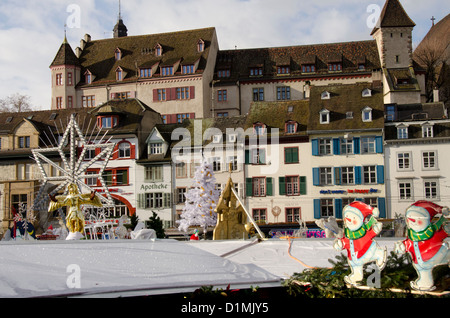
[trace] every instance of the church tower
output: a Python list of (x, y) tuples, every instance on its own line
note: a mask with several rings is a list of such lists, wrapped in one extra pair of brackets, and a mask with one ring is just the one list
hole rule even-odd
[(399, 0), (387, 0), (376, 25), (371, 34), (376, 41), (383, 70), (385, 102), (386, 104), (393, 103), (404, 104), (420, 102), (420, 89), (413, 68), (413, 53), (412, 34), (415, 24), (405, 11)]
[(50, 67), (51, 71), (52, 85), (52, 97), (51, 108), (56, 109), (77, 108), (76, 90), (76, 86), (80, 80), (81, 64), (73, 51), (65, 36), (64, 40)]
[(127, 35), (127, 28), (124, 23), (122, 19), (121, 12), (121, 4), (120, 0), (119, 1), (119, 10), (118, 21), (113, 30), (114, 34), (114, 38), (126, 37)]

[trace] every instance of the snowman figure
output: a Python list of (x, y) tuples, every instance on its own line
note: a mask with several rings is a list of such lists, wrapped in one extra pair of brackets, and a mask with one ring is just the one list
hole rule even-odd
[(379, 210), (359, 201), (355, 201), (344, 208), (343, 212), (344, 222), (344, 237), (336, 239), (334, 243), (334, 248), (339, 251), (346, 249), (348, 256), (348, 262), (351, 268), (352, 272), (349, 276), (344, 277), (345, 282), (351, 285), (358, 286), (364, 276), (364, 272), (363, 268), (365, 264), (375, 262), (379, 270), (383, 270), (386, 264), (387, 254), (386, 248), (382, 249), (374, 239), (381, 231), (383, 225), (376, 220), (379, 215)]
[[(445, 217), (449, 214), (448, 209), (428, 201), (418, 201), (408, 208), (405, 215), (407, 230), (407, 239), (395, 244), (395, 252), (401, 254), (407, 252), (411, 255), (414, 267), (418, 275), (418, 279), (411, 282), (411, 287), (416, 290), (423, 291), (431, 291), (435, 289), (432, 271), (435, 266), (449, 264), (450, 250), (449, 242), (445, 242), (447, 235), (444, 229), (446, 221)], [(432, 223), (433, 218), (439, 216), (438, 222)]]

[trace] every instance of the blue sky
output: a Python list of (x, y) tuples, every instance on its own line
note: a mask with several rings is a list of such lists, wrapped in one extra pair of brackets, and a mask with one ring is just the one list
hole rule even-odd
[[(216, 27), (220, 49), (284, 46), (347, 41), (370, 40), (371, 27), (369, 23), (375, 12), (369, 8), (382, 8), (385, 0), (206, 0), (122, 0), (122, 15), (130, 35), (150, 34), (209, 27)], [(25, 0), (20, 1), (0, 0), (0, 99), (15, 93), (28, 94), (37, 109), (48, 109), (50, 105), (51, 84), (49, 67), (64, 37), (64, 25), (67, 24), (67, 37), (73, 49), (77, 47), (81, 38), (88, 32), (94, 40), (112, 37), (112, 30), (117, 20), (118, 12), (118, 0), (43, 0), (39, 1)], [(417, 25), (413, 34), (413, 41), (416, 46), (426, 34), (431, 26), (431, 17), (435, 16), (437, 22), (449, 13), (450, 0), (401, 0), (404, 8)]]

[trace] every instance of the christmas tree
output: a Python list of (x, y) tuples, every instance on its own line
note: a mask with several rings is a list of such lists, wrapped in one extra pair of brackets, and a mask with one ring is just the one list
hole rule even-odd
[(212, 167), (212, 165), (205, 160), (203, 160), (202, 164), (196, 169), (192, 188), (185, 194), (186, 200), (185, 206), (181, 215), (181, 220), (176, 222), (179, 224), (179, 230), (185, 232), (192, 226), (197, 226), (202, 227), (205, 234), (208, 226), (215, 226), (216, 222), (216, 217), (214, 210), (219, 199), (220, 193), (215, 187), (215, 179)]

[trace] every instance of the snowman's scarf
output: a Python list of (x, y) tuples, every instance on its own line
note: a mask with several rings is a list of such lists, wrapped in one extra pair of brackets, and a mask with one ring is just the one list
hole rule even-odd
[(446, 221), (444, 217), (442, 217), (435, 223), (433, 223), (428, 226), (425, 230), (418, 232), (415, 231), (411, 229), (408, 229), (408, 237), (410, 240), (415, 242), (428, 240), (429, 239), (433, 236), (436, 231), (438, 231), (445, 221)]
[(345, 235), (348, 239), (355, 240), (364, 237), (368, 230), (370, 230), (373, 225), (377, 222), (375, 218), (372, 215), (368, 223), (364, 223), (360, 229), (356, 231), (352, 231), (347, 228), (345, 228)]

